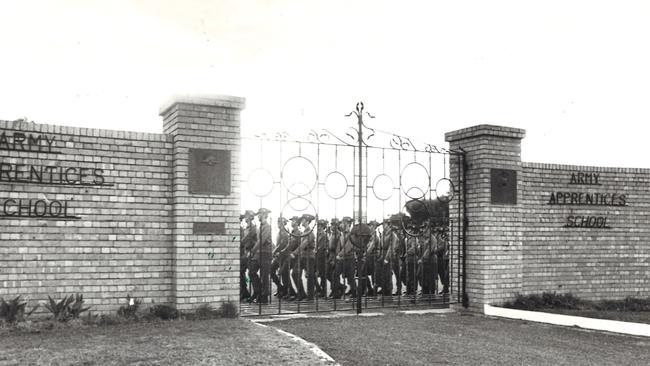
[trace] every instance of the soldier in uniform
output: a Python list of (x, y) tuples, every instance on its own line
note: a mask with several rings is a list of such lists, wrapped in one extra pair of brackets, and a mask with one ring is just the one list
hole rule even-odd
[(288, 220), (282, 217), (279, 217), (277, 223), (278, 231), (276, 241), (276, 247), (273, 253), (273, 258), (271, 266), (271, 277), (276, 286), (277, 290), (274, 296), (283, 297), (289, 293), (289, 288), (292, 287), (290, 278), (289, 271), (282, 271), (285, 262), (288, 261), (289, 254), (284, 251), (289, 243), (289, 235), (285, 227), (288, 222)]
[(257, 229), (253, 223), (253, 219), (255, 215), (255, 212), (251, 210), (246, 210), (244, 214), (240, 216), (243, 220), (243, 224), (240, 231), (240, 294), (242, 300), (252, 301), (252, 297), (248, 289), (246, 278), (246, 272), (248, 268), (250, 251), (257, 242)]
[[(314, 267), (315, 257), (315, 236), (309, 225), (316, 217), (306, 214), (301, 217), (301, 224), (303, 231), (299, 246), (292, 254), (292, 258), (298, 259), (294, 265), (294, 269), (292, 275), (298, 295), (296, 299), (300, 301), (304, 299), (313, 300), (314, 295), (315, 281)], [(307, 293), (305, 292), (302, 277), (303, 269), (307, 280)], [(307, 231), (308, 234), (303, 233)]]
[[(292, 255), (294, 252), (300, 245), (301, 238), (300, 237), (301, 233), (299, 228), (300, 224), (300, 217), (296, 216), (291, 218), (291, 234), (289, 237), (289, 243), (286, 248), (282, 251), (280, 255), (286, 254), (286, 260), (280, 270), (283, 274), (283, 276), (287, 276), (288, 278), (292, 278), (292, 273), (295, 267), (295, 263), (298, 261), (297, 258), (293, 258)], [(294, 288), (297, 288), (297, 282), (292, 287), (290, 280), (289, 283), (288, 290), (283, 299), (291, 301), (296, 298), (297, 294)]]
[(447, 295), (449, 292), (449, 248), (448, 237), (445, 231), (440, 231), (436, 236), (436, 241), (437, 245), (436, 249), (437, 265), (437, 271), (443, 286), (442, 293)]
[(436, 270), (436, 265), (437, 263), (435, 251), (436, 247), (436, 238), (431, 229), (427, 228), (423, 234), (423, 235), (418, 238), (418, 242), (420, 249), (421, 256), (418, 260), (419, 272), (419, 278), (422, 288), (422, 294), (430, 295), (435, 293), (435, 283), (437, 275)]
[[(337, 256), (336, 257), (336, 263), (337, 267), (335, 275), (337, 278), (342, 275), (350, 286), (350, 294), (355, 298), (357, 290), (355, 279), (355, 249), (350, 239), (349, 235), (350, 227), (352, 220), (350, 217), (344, 217), (341, 221), (341, 231)], [(333, 298), (340, 298), (342, 294), (341, 287), (338, 287), (336, 292)], [(342, 286), (344, 292), (345, 286)]]
[(405, 280), (405, 267), (403, 262), (405, 254), (405, 235), (402, 225), (403, 225), (402, 221), (404, 216), (402, 214), (392, 215), (390, 220), (391, 224), (391, 228), (394, 234), (391, 244), (391, 267), (396, 279), (396, 292), (392, 295), (397, 296), (402, 294), (402, 285)]
[(326, 297), (327, 293), (328, 265), (328, 255), (329, 239), (326, 232), (327, 224), (328, 224), (327, 220), (318, 220), (317, 242), (316, 246), (315, 263), (315, 269), (317, 277), (316, 290), (317, 288), (317, 296), (322, 297)]
[(256, 303), (266, 304), (269, 302), (270, 286), (270, 270), (272, 258), (272, 239), (271, 228), (267, 221), (269, 210), (264, 208), (260, 208), (257, 214), (260, 223), (259, 234), (259, 239), (252, 249), (250, 258), (249, 267), (254, 292), (253, 296)]
[[(402, 272), (406, 283), (406, 295), (415, 295), (417, 290), (417, 275), (416, 277), (418, 254), (418, 237), (407, 235), (405, 242), (404, 264)], [(410, 230), (414, 229), (411, 224), (409, 227)]]
[(329, 243), (328, 254), (328, 272), (331, 290), (330, 297), (334, 297), (337, 291), (344, 291), (345, 287), (341, 283), (340, 276), (337, 271), (337, 258), (340, 241), (341, 232), (340, 231), (340, 223), (337, 218), (333, 218), (330, 223)]
[(368, 225), (372, 234), (366, 248), (365, 257), (363, 264), (362, 272), (366, 279), (364, 283), (365, 289), (364, 294), (370, 296), (374, 296), (374, 291), (378, 285), (377, 280), (375, 263), (379, 246), (378, 235), (376, 230), (379, 225), (377, 221), (373, 220), (368, 223)]
[(382, 223), (383, 230), (378, 239), (378, 248), (376, 260), (376, 268), (375, 272), (377, 276), (376, 283), (381, 289), (381, 294), (385, 296), (390, 296), (392, 293), (392, 285), (391, 248), (392, 241), (394, 240), (394, 234), (391, 228), (390, 221), (386, 219)]

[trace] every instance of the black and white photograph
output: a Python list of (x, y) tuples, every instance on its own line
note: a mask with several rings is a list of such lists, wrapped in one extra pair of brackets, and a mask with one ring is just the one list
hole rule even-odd
[(647, 139), (650, 121), (650, 3), (641, 0), (599, 1), (279, 0), (7, 0), (0, 5), (0, 365), (347, 365), (648, 365), (650, 361), (650, 165)]

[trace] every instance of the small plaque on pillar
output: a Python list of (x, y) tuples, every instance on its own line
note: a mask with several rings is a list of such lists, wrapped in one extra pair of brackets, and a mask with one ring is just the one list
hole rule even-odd
[(517, 204), (517, 173), (515, 170), (503, 169), (491, 169), (491, 204)]
[(193, 234), (210, 234), (225, 235), (225, 223), (221, 222), (211, 223), (213, 222), (193, 222)]
[(231, 193), (231, 156), (230, 151), (226, 150), (196, 149), (189, 149), (189, 192), (196, 194), (212, 194), (227, 195)]

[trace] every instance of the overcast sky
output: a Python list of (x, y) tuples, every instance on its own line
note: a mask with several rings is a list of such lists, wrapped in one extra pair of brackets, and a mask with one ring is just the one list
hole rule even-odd
[(161, 132), (162, 124), (157, 108), (171, 95), (182, 93), (204, 93), (243, 96), (248, 103), (241, 120), (245, 134), (261, 130), (287, 129), (293, 126), (345, 128), (354, 120), (343, 118), (360, 99), (376, 117), (371, 125), (444, 146), (444, 132), (484, 122), (527, 129), (522, 152), (525, 161), (594, 165), (650, 167), (647, 128), (650, 116), (650, 1), (363, 1), (245, 0), (121, 1), (20, 1), (3, 1), (0, 6), (0, 119), (11, 120), (22, 117), (41, 123), (154, 132)]

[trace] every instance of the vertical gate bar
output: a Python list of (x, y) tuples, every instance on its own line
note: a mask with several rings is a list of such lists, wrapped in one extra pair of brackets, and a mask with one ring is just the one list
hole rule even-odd
[[(397, 194), (398, 200), (397, 202), (398, 206), (397, 208), (401, 213), (402, 209), (402, 150), (397, 150), (397, 167), (399, 174), (399, 185), (397, 188)], [(397, 260), (397, 269), (398, 273), (394, 276), (397, 281), (397, 287), (401, 290), (397, 292), (397, 307), (400, 307), (402, 298), (401, 283), (401, 278), (402, 268), (399, 257)], [(399, 230), (403, 230), (402, 225), (401, 224)], [(397, 239), (401, 241), (398, 234)]]
[[(366, 245), (366, 250), (362, 253), (364, 265), (362, 269), (363, 273), (363, 279), (364, 287), (359, 296), (364, 296), (364, 307), (367, 308), (367, 300), (368, 302), (367, 293), (371, 290), (367, 270), (368, 266), (367, 249)], [(367, 224), (369, 221), (368, 202), (369, 202), (367, 182), (369, 162), (368, 164), (368, 147), (366, 144), (365, 151), (365, 161), (366, 161), (364, 174), (365, 182), (363, 185), (363, 191), (365, 198), (365, 207), (364, 211), (366, 214), (365, 223)], [(371, 236), (369, 240), (373, 237), (371, 232)], [(363, 293), (365, 290), (365, 294)]]
[[(448, 289), (450, 292), (449, 296), (453, 290), (452, 275), (454, 267), (453, 264), (455, 258), (453, 256), (454, 251), (452, 250), (451, 246), (454, 242), (454, 233), (453, 220), (450, 219), (450, 232), (447, 245), (448, 249), (448, 253), (450, 257), (449, 260), (449, 264), (447, 269), (448, 275)], [(451, 295), (447, 300), (451, 301)], [(444, 265), (444, 255), (443, 257), (443, 267)], [(444, 300), (444, 293), (443, 298)], [(444, 289), (444, 283), (443, 286)]]
[[(433, 253), (432, 270), (433, 268), (433, 279), (429, 279), (431, 282), (429, 286), (427, 296), (429, 305), (431, 305), (431, 296), (432, 292), (436, 293), (437, 289), (437, 268), (436, 255), (437, 254)], [(428, 250), (430, 259), (432, 256), (432, 240), (433, 236), (432, 221), (433, 220), (430, 216), (429, 220), (428, 245)], [(422, 283), (425, 284), (424, 272), (424, 268), (422, 268)], [(423, 296), (424, 294), (424, 288), (423, 290)]]
[[(463, 188), (462, 175), (462, 158), (459, 153), (457, 156), (457, 171), (458, 189), (458, 193), (459, 199), (457, 205), (457, 216), (458, 234), (460, 235), (461, 226), (462, 220), (462, 203), (463, 198), (462, 195)], [(461, 288), (461, 279), (461, 259), (462, 255), (460, 245), (460, 237), (459, 240), (456, 244), (456, 249), (458, 252), (457, 274), (458, 278), (457, 285), (457, 301), (461, 303), (461, 295), (462, 297)]]
[(468, 308), (468, 299), (466, 291), (466, 239), (468, 227), (468, 220), (466, 210), (466, 176), (468, 167), (466, 161), (466, 156), (464, 150), (462, 154), (463, 168), (462, 193), (463, 199), (463, 224), (462, 247), (462, 269), (463, 273), (462, 288), (462, 293), (463, 307)]
[[(282, 177), (282, 171), (281, 173), (282, 165), (282, 148), (283, 144), (282, 141), (279, 141), (279, 157), (278, 159), (280, 171), (280, 178), (278, 187), (279, 191), (279, 207), (282, 211), (282, 182), (281, 183)], [(282, 301), (283, 293), (278, 298), (278, 314), (281, 314), (282, 308)], [(282, 212), (279, 212), (279, 217), (282, 217)], [(282, 273), (280, 273), (280, 279), (282, 282)], [(278, 228), (278, 230), (282, 230), (282, 228)], [(289, 244), (287, 241), (287, 247)], [(287, 239), (290, 240), (290, 237)]]
[[(319, 219), (320, 201), (320, 189), (321, 191), (320, 182), (320, 148), (321, 146), (319, 142), (317, 145), (316, 168), (316, 205), (315, 209), (316, 213), (316, 222), (314, 227), (316, 230), (315, 241), (315, 245), (314, 249), (316, 250), (319, 242), (319, 232), (318, 228), (320, 217)], [(315, 288), (318, 280), (315, 275), (316, 267), (316, 256), (314, 256), (314, 261), (312, 267), (314, 283)], [(316, 308), (316, 312), (320, 311), (319, 310), (319, 296), (315, 293), (315, 289), (314, 287), (314, 292)]]

